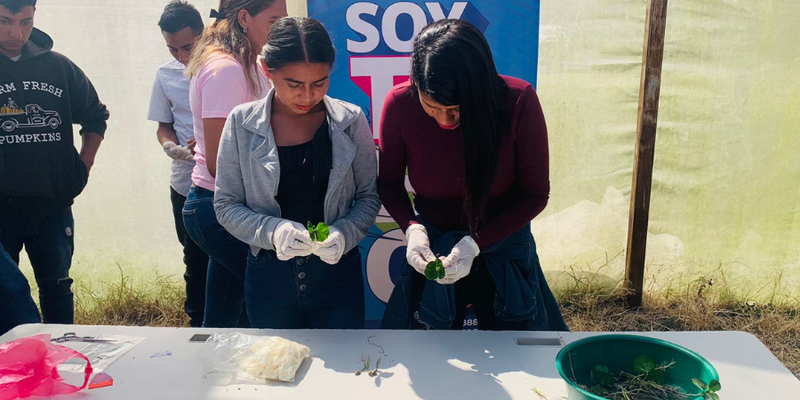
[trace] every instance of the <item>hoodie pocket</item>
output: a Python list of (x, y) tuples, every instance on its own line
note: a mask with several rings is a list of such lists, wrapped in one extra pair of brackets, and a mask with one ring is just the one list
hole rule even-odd
[(76, 151), (73, 157), (73, 161), (71, 167), (72, 176), (71, 183), (69, 190), (72, 199), (78, 196), (85, 188), (88, 182), (88, 168)]

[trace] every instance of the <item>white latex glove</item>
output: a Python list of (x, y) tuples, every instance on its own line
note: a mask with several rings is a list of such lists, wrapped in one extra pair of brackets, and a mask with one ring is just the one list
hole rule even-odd
[(306, 227), (296, 222), (288, 220), (281, 220), (273, 233), (272, 242), (278, 259), (282, 261), (286, 261), (296, 257), (304, 257), (310, 255), (316, 249), (317, 243), (311, 239)]
[(321, 260), (331, 265), (337, 264), (344, 253), (345, 247), (345, 239), (339, 230), (333, 227), (329, 226), (329, 234), (326, 240), (318, 244), (318, 248), (314, 252)]
[(423, 225), (419, 224), (412, 224), (406, 231), (407, 248), (406, 257), (408, 263), (418, 272), (424, 275), (426, 267), (428, 263), (436, 260), (435, 256), (431, 250), (427, 231)]
[(165, 153), (171, 158), (175, 160), (192, 160), (193, 156), (192, 151), (186, 147), (177, 144), (171, 141), (166, 141), (162, 146)]
[(440, 284), (452, 284), (465, 277), (470, 273), (473, 261), (479, 255), (480, 250), (476, 242), (469, 236), (465, 236), (458, 242), (452, 250), (449, 256), (443, 260), (443, 265), (445, 269), (445, 277), (437, 280)]

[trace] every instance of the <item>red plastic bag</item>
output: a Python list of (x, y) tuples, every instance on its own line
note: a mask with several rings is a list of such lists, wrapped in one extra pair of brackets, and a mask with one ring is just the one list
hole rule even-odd
[[(62, 394), (74, 393), (86, 388), (92, 369), (91, 365), (87, 357), (70, 348), (50, 343), (50, 334), (42, 334), (16, 340), (8, 343), (0, 344), (0, 400), (11, 400), (35, 396), (52, 396)], [(82, 387), (73, 386), (63, 382), (63, 378), (58, 374), (57, 366), (72, 358), (79, 358), (86, 361), (84, 382)]]

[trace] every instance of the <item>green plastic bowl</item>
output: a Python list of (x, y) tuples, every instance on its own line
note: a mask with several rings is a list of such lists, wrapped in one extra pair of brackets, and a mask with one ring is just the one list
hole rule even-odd
[(575, 341), (562, 348), (555, 359), (557, 371), (567, 384), (569, 400), (605, 400), (605, 398), (591, 393), (579, 387), (573, 380), (573, 370), (576, 381), (588, 387), (594, 386), (590, 376), (591, 369), (598, 364), (606, 365), (613, 374), (622, 371), (633, 372), (633, 363), (636, 358), (643, 355), (652, 358), (656, 364), (675, 361), (675, 364), (666, 371), (665, 384), (677, 386), (683, 389), (691, 399), (700, 398), (702, 391), (691, 382), (694, 377), (708, 383), (719, 378), (717, 371), (708, 361), (695, 352), (670, 342), (653, 338), (634, 335), (612, 334), (593, 336)]

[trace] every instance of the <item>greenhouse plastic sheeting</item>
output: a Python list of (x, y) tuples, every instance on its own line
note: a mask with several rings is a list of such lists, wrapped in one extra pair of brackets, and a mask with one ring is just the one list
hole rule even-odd
[[(776, 271), (782, 273), (781, 285), (797, 296), (800, 288), (800, 163), (796, 154), (800, 148), (800, 2), (788, 0), (671, 0), (669, 4), (647, 253), (647, 287), (657, 287), (712, 274), (721, 267), (727, 278), (749, 293), (770, 291)], [(549, 127), (552, 193), (547, 210), (534, 221), (533, 229), (544, 269), (558, 283), (563, 271), (589, 271), (612, 284), (619, 281), (623, 273), (646, 6), (645, 0), (542, 0), (538, 89)], [(155, 124), (145, 120), (155, 70), (170, 59), (156, 23), (166, 0), (72, 0), (40, 2), (35, 24), (55, 38), (55, 49), (67, 55), (89, 75), (111, 113), (109, 128), (87, 188), (75, 204), (76, 248), (73, 275), (80, 283), (116, 280), (121, 267), (126, 274), (149, 281), (154, 270), (179, 276), (183, 268), (172, 221), (168, 185), (169, 160), (156, 143)], [(205, 17), (218, 1), (193, 0)], [(289, 0), (289, 11), (297, 13), (304, 4)]]
[[(755, 2), (744, 0), (669, 0), (647, 252), (647, 282), (658, 287), (703, 276), (725, 276), (732, 286), (752, 295), (772, 295), (773, 283), (786, 294), (800, 295), (800, 159), (796, 154), (800, 148), (800, 2), (777, 0)], [(550, 270), (587, 269), (618, 280), (623, 276), (646, 7), (646, 1), (542, 1), (539, 82), (539, 91), (550, 128), (552, 197), (547, 211), (533, 222), (543, 264)]]

